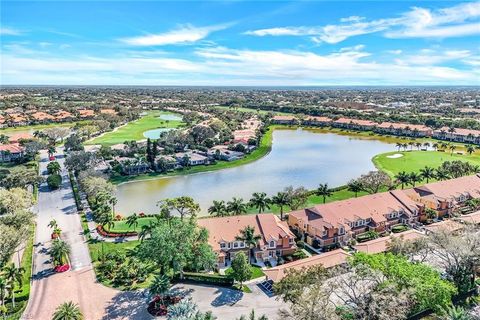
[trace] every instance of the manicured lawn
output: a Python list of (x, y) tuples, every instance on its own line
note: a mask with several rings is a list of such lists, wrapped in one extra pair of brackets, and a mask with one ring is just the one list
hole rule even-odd
[(161, 128), (176, 128), (182, 125), (182, 121), (168, 121), (157, 118), (161, 115), (177, 115), (171, 112), (155, 111), (150, 111), (143, 117), (118, 128), (115, 131), (109, 132), (88, 141), (84, 144), (98, 144), (110, 146), (128, 141), (135, 140), (137, 141), (146, 139), (143, 133), (149, 130)]
[(125, 253), (133, 249), (141, 242), (136, 240), (134, 241), (130, 241), (118, 243), (112, 242), (96, 241), (90, 240), (88, 244), (92, 261), (98, 261), (99, 256), (101, 256), (102, 252), (105, 254), (114, 251)]
[[(260, 267), (252, 265), (251, 267), (252, 271), (252, 275), (250, 279), (250, 280), (258, 278), (264, 276), (263, 270)], [(229, 276), (232, 272), (233, 274), (233, 269), (230, 267), (225, 270), (225, 275)]]
[(133, 225), (131, 227), (127, 225), (127, 220), (123, 220), (117, 221), (114, 222), (114, 227), (111, 229), (106, 226), (105, 227), (106, 231), (114, 231), (119, 233), (123, 233), (135, 231), (137, 232), (141, 231), (142, 227), (142, 226), (151, 224), (149, 223), (151, 222), (155, 222), (157, 218), (153, 217), (144, 217), (138, 219), (138, 225), (134, 230)]
[[(392, 176), (402, 171), (411, 172), (420, 172), (418, 171), (426, 166), (429, 166), (435, 168), (439, 167), (444, 162), (457, 160), (469, 162), (474, 165), (480, 165), (480, 154), (477, 152), (471, 155), (465, 154), (466, 155), (450, 154), (450, 152), (426, 151), (408, 151), (406, 152), (391, 152), (378, 155), (373, 158), (373, 161), (376, 167), (381, 170)], [(404, 157), (396, 158), (389, 158), (387, 157), (397, 153), (402, 154)]]
[(211, 165), (205, 165), (195, 166), (188, 169), (166, 173), (152, 173), (134, 176), (121, 176), (110, 178), (111, 183), (117, 184), (128, 181), (134, 181), (152, 179), (156, 177), (169, 176), (183, 175), (224, 169), (238, 166), (253, 162), (261, 158), (270, 152), (272, 144), (272, 137), (273, 129), (271, 128), (262, 137), (259, 147), (243, 158), (238, 160), (229, 162), (225, 161), (219, 161), (215, 164)]

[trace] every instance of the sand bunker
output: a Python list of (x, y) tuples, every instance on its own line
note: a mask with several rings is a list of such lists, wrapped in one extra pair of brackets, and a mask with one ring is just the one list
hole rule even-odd
[(403, 154), (401, 154), (398, 153), (391, 155), (385, 157), (389, 158), (394, 159), (403, 157)]

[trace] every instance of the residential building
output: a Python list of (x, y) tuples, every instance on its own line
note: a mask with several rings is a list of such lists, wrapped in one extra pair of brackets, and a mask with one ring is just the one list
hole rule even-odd
[(34, 139), (34, 136), (29, 133), (17, 133), (9, 136), (9, 142), (12, 143), (18, 143), (22, 140), (29, 140)]
[(313, 126), (329, 126), (332, 122), (333, 120), (327, 117), (313, 116), (308, 117), (302, 121), (303, 124)]
[(79, 117), (84, 119), (87, 118), (93, 118), (95, 114), (94, 111), (95, 110), (83, 109), (82, 110), (78, 110), (79, 116)]
[(184, 165), (183, 161), (184, 161), (185, 157), (188, 157), (188, 164), (191, 166), (201, 165), (208, 164), (208, 157), (200, 154), (199, 153), (189, 152), (182, 152), (174, 154), (177, 161), (178, 162), (182, 165)]
[(36, 123), (44, 123), (49, 122), (55, 120), (54, 116), (51, 115), (47, 113), (38, 111), (40, 112), (38, 112), (31, 114), (31, 119)]
[(238, 160), (244, 157), (245, 153), (237, 151), (229, 150), (227, 146), (218, 145), (213, 147), (208, 150), (207, 155), (212, 159), (214, 159), (226, 161), (231, 161)]
[(379, 238), (357, 244), (353, 246), (358, 251), (370, 254), (374, 254), (388, 251), (389, 245), (393, 238), (398, 238), (404, 241), (412, 241), (426, 236), (421, 232), (414, 229), (412, 229), (399, 233), (393, 233), (389, 236)]
[(416, 204), (413, 200), (406, 196), (400, 191), (391, 191), (364, 196), (315, 206), (311, 208), (303, 209), (289, 213), (288, 218), (288, 223), (290, 227), (298, 232), (305, 240), (310, 245), (320, 248), (326, 248), (345, 244), (352, 238), (364, 232), (372, 230), (380, 232), (391, 229), (393, 226), (401, 223), (410, 224), (416, 224), (422, 211), (422, 207)]
[(25, 148), (21, 146), (17, 143), (12, 143), (8, 144), (0, 144), (0, 162), (9, 162), (17, 160), (22, 158), (25, 154)]
[(295, 238), (294, 234), (290, 231), (286, 223), (282, 222), (276, 215), (268, 213), (263, 214), (220, 217), (214, 218), (198, 219), (198, 226), (208, 229), (209, 235), (209, 243), (218, 255), (218, 266), (223, 267), (228, 265), (238, 252), (244, 252), (248, 257), (249, 253), (249, 249), (245, 243), (236, 239), (246, 227), (253, 227), (256, 235), (260, 235), (260, 239), (257, 246), (253, 250), (254, 259), (256, 263), (261, 264), (270, 260), (272, 264), (276, 264), (277, 257), (292, 254), (296, 249)]
[(287, 274), (287, 270), (300, 270), (304, 268), (308, 268), (316, 266), (321, 265), (325, 268), (329, 268), (345, 264), (347, 263), (347, 260), (351, 255), (347, 252), (341, 249), (335, 250), (306, 258), (297, 260), (292, 262), (281, 265), (268, 269), (263, 270), (265, 275), (267, 279), (274, 282), (278, 282), (284, 278)]
[(377, 126), (376, 131), (383, 134), (387, 134), (403, 136), (419, 137), (423, 137), (432, 136), (433, 130), (427, 126), (404, 123), (383, 122)]
[(462, 206), (467, 200), (480, 198), (480, 175), (472, 175), (449, 180), (430, 183), (402, 191), (414, 201), (436, 211), (439, 217), (452, 214), (451, 213), (456, 209)]
[(378, 125), (375, 122), (367, 120), (362, 120), (346, 118), (339, 118), (339, 119), (332, 122), (332, 126), (334, 127), (347, 129), (356, 130), (372, 130)]
[(480, 144), (480, 130), (475, 130), (459, 128), (454, 128), (443, 127), (443, 128), (433, 131), (433, 137), (438, 139), (458, 142), (465, 143), (469, 143)]
[(298, 119), (294, 116), (282, 115), (277, 115), (272, 118), (272, 123), (277, 124), (282, 124), (291, 125), (296, 124), (298, 123)]

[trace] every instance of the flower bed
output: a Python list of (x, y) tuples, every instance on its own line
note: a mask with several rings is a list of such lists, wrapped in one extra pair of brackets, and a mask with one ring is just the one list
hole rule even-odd
[(181, 297), (177, 296), (168, 296), (166, 297), (162, 300), (160, 296), (155, 296), (149, 303), (147, 309), (148, 312), (152, 315), (156, 317), (161, 316), (167, 316), (168, 306), (173, 305), (181, 301)]
[(129, 237), (136, 236), (139, 234), (136, 232), (126, 232), (122, 233), (112, 232), (107, 232), (101, 225), (97, 225), (96, 229), (99, 234), (104, 237)]
[(55, 267), (54, 270), (56, 273), (60, 273), (65, 272), (69, 270), (70, 270), (70, 265), (68, 264), (64, 264), (66, 265), (60, 265)]

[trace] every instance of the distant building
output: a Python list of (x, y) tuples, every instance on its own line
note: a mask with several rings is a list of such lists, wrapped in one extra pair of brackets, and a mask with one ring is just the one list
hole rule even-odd
[(17, 143), (12, 143), (10, 144), (6, 144), (0, 145), (0, 162), (9, 162), (17, 160), (22, 158), (25, 154), (25, 148), (21, 146)]

